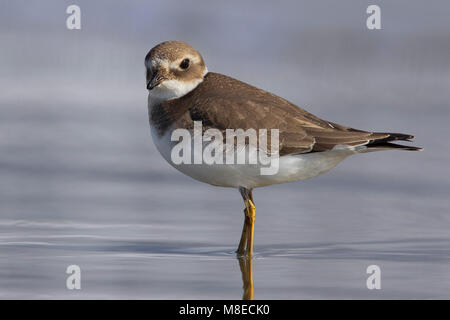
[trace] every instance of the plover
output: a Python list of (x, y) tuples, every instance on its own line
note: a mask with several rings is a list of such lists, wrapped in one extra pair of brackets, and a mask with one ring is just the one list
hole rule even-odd
[[(396, 144), (392, 141), (409, 141), (414, 137), (408, 134), (364, 131), (323, 120), (278, 96), (222, 74), (209, 72), (201, 55), (187, 43), (179, 41), (168, 41), (159, 44), (150, 50), (145, 58), (146, 74), (146, 85), (149, 92), (148, 101), (149, 118), (153, 140), (160, 153), (170, 164), (183, 173), (197, 180), (216, 186), (236, 188), (241, 192), (245, 205), (245, 214), (243, 230), (237, 252), (241, 256), (252, 257), (255, 209), (252, 192), (254, 188), (312, 178), (328, 171), (350, 155), (374, 151), (391, 149), (419, 151), (421, 148)], [(192, 133), (197, 122), (202, 124), (201, 130), (203, 134), (209, 129), (214, 129), (225, 134), (228, 129), (278, 130), (278, 167), (275, 174), (263, 175), (258, 164), (241, 164), (175, 163), (171, 157), (173, 149), (177, 142), (171, 136), (176, 129), (184, 129)], [(272, 153), (268, 148), (263, 152)]]

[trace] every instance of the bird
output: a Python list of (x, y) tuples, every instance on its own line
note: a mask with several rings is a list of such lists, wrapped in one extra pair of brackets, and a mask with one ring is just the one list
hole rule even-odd
[[(225, 75), (208, 71), (204, 60), (200, 53), (185, 41), (165, 41), (154, 46), (145, 57), (146, 77), (146, 87), (148, 91), (148, 111), (151, 135), (157, 149), (166, 161), (179, 171), (199, 181), (215, 186), (238, 189), (244, 201), (244, 223), (238, 247), (236, 252), (238, 256), (252, 257), (255, 219), (255, 203), (253, 196), (253, 189), (270, 185), (309, 179), (327, 172), (350, 155), (383, 150), (398, 150), (421, 151), (422, 148), (394, 143), (397, 141), (411, 142), (414, 135), (399, 133), (364, 131), (321, 119), (285, 99), (241, 81)], [(178, 140), (174, 140), (173, 133), (178, 130), (184, 130), (195, 135), (196, 123), (201, 123), (201, 134), (205, 133), (212, 129), (225, 135), (230, 129), (276, 130), (278, 143), (273, 150), (278, 154), (278, 164), (276, 172), (272, 174), (261, 174), (261, 164), (195, 163), (178, 163), (173, 160), (173, 150)], [(272, 155), (272, 149), (260, 147), (257, 151)], [(227, 147), (222, 152), (238, 152)], [(250, 142), (245, 142), (245, 148), (250, 148)]]

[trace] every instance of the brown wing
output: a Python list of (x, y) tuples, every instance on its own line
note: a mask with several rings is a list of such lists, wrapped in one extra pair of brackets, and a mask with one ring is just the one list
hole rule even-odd
[[(189, 118), (181, 117), (177, 121), (184, 122), (184, 127), (188, 126), (186, 121), (202, 121), (205, 130), (212, 127), (221, 130), (239, 128), (245, 130), (252, 128), (256, 130), (263, 129), (279, 129), (280, 155), (304, 153), (329, 150), (338, 145), (349, 145), (353, 146), (368, 144), (375, 141), (387, 141), (392, 134), (386, 133), (374, 133), (354, 129), (323, 120), (313, 115), (284, 99), (270, 93), (224, 75), (209, 72), (202, 83), (194, 90), (182, 98), (170, 101), (166, 106), (179, 114), (184, 114), (183, 108), (188, 108)], [(413, 137), (408, 135), (407, 139)]]

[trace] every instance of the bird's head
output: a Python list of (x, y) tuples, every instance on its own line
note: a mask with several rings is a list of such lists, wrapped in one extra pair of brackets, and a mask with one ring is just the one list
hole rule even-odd
[(150, 97), (162, 100), (167, 100), (183, 96), (195, 88), (203, 79), (207, 72), (207, 68), (201, 55), (187, 43), (179, 41), (168, 41), (159, 44), (151, 49), (145, 58), (146, 76), (146, 86), (149, 91)]

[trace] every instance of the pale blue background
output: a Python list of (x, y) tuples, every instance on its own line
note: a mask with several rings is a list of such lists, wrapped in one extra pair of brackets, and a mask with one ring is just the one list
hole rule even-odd
[[(227, 74), (284, 97), (323, 118), (361, 129), (413, 133), (417, 137), (414, 144), (425, 148), (424, 153), (383, 152), (352, 157), (329, 173), (313, 180), (270, 187), (254, 191), (257, 206), (254, 269), (255, 298), (273, 299), (328, 298), (450, 298), (450, 178), (449, 174), (450, 66), (450, 4), (446, 1), (178, 1), (0, 1), (0, 298), (125, 298), (240, 299), (242, 283), (238, 263), (232, 252), (237, 246), (243, 222), (243, 205), (237, 191), (203, 185), (173, 170), (156, 151), (149, 134), (143, 59), (150, 47), (164, 40), (176, 39), (189, 42), (202, 53), (210, 70)], [(66, 266), (76, 264), (82, 268), (82, 290), (77, 292), (65, 290)], [(66, 7), (74, 2), (82, 7), (82, 31), (66, 30)], [(365, 25), (367, 5), (379, 4), (382, 11), (382, 31), (368, 31)], [(366, 290), (366, 266), (377, 263), (382, 269), (382, 291)]]

